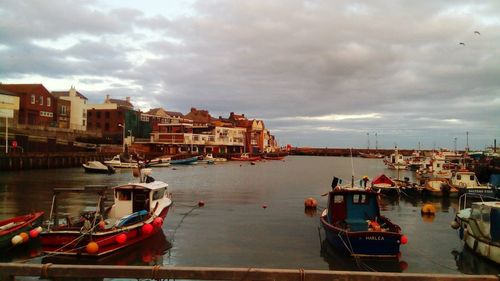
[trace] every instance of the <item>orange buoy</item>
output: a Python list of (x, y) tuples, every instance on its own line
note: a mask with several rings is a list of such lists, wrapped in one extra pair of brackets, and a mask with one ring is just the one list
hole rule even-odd
[(120, 234), (115, 237), (115, 241), (119, 244), (122, 244), (126, 242), (127, 238), (126, 234), (122, 233)]
[(23, 240), (23, 242), (25, 242), (29, 240), (29, 235), (27, 233), (23, 232), (22, 231), (19, 235)]
[(87, 253), (94, 254), (98, 252), (99, 248), (98, 244), (95, 242), (90, 242), (86, 245), (86, 249)]
[(316, 209), (318, 204), (316, 199), (312, 198), (307, 198), (304, 202), (304, 204), (305, 208), (310, 209)]
[(422, 214), (431, 215), (435, 215), (436, 211), (435, 207), (431, 204), (424, 204), (426, 205), (422, 206), (421, 211)]
[(142, 229), (142, 233), (143, 235), (147, 235), (151, 234), (153, 230), (153, 226), (150, 224), (147, 224), (143, 225)]

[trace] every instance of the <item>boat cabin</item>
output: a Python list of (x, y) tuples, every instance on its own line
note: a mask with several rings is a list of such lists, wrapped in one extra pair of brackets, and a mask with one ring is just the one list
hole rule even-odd
[(469, 223), (469, 227), (471, 227), (474, 234), (475, 233), (480, 234), (485, 237), (489, 240), (493, 242), (500, 243), (500, 202), (496, 201), (490, 202), (479, 202), (473, 203), (471, 207), (470, 220), (476, 221), (473, 223)]
[(376, 220), (380, 215), (377, 199), (378, 193), (362, 189), (342, 189), (337, 187), (333, 191), (329, 193), (328, 218), (330, 224), (341, 226), (347, 224), (351, 231), (368, 231), (368, 225), (367, 220)]
[(464, 171), (458, 171), (452, 176), (451, 180), (451, 184), (455, 186), (464, 187), (462, 188), (471, 187), (476, 187), (480, 186), (480, 185), (474, 172)]
[(132, 183), (125, 185), (118, 186), (113, 188), (114, 194), (114, 204), (109, 213), (109, 217), (119, 218), (124, 216), (144, 210), (148, 212), (153, 211), (159, 206), (159, 200), (166, 196), (168, 184), (158, 181), (149, 183)]

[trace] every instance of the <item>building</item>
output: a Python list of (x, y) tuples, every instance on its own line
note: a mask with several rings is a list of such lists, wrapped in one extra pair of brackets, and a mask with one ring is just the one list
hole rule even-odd
[(69, 112), (70, 116), (69, 121), (69, 128), (74, 130), (87, 131), (87, 108), (86, 104), (88, 99), (83, 95), (77, 91), (72, 85), (69, 91), (53, 91), (52, 94), (54, 97), (60, 100), (65, 100), (70, 102), (70, 109), (66, 112)]
[(87, 130), (92, 131), (101, 131), (105, 143), (114, 143), (116, 144), (123, 143), (126, 137), (132, 134), (133, 122), (129, 121), (130, 120), (139, 122), (138, 112), (134, 111), (133, 106), (130, 102), (130, 98), (128, 96), (125, 100), (115, 99), (111, 99), (108, 94), (103, 104), (87, 104), (86, 108), (87, 110)]
[(56, 123), (57, 121), (58, 128), (65, 129), (69, 129), (70, 127), (71, 111), (71, 101), (69, 100), (60, 99), (56, 99), (56, 108), (57, 108), (55, 117)]
[(47, 127), (50, 126), (54, 127), (56, 126), (54, 118), (56, 109), (54, 99), (50, 92), (41, 84), (0, 84), (0, 89), (14, 94), (20, 98), (19, 110), (17, 123), (20, 125), (43, 126)]
[(246, 129), (245, 142), (245, 152), (254, 153), (261, 153), (265, 152), (264, 138), (265, 134), (265, 126), (263, 121), (254, 119), (249, 121), (244, 114), (239, 115), (231, 112), (227, 120), (233, 124), (237, 127), (244, 128)]

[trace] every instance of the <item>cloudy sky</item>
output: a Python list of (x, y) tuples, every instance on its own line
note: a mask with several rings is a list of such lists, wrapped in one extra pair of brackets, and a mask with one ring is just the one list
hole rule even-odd
[(242, 113), (251, 118), (262, 119), (281, 144), (320, 147), (366, 147), (370, 138), (370, 147), (374, 149), (377, 135), (378, 147), (389, 148), (395, 145), (405, 148), (426, 147), (464, 148), (469, 131), (469, 146), (479, 149), (492, 144), (495, 137), (500, 143), (500, 1), (463, 1), (459, 0), (411, 1), (370, 0), (364, 1), (310, 0), (194, 1), (133, 0), (95, 1), (45, 0), (41, 1), (3, 0), (0, 6), (0, 83), (42, 83), (51, 91), (69, 89), (72, 84), (93, 103), (101, 103), (107, 93), (116, 98), (131, 97), (134, 104), (143, 110), (154, 107), (187, 113), (191, 107), (209, 110), (213, 117), (228, 116), (230, 112)]

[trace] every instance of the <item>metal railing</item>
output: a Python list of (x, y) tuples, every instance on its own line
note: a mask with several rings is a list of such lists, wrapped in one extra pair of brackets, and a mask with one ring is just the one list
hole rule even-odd
[(0, 277), (7, 278), (6, 280), (15, 280), (15, 276), (38, 276), (42, 278), (123, 278), (152, 279), (220, 280), (236, 280), (240, 281), (261, 280), (286, 281), (323, 281), (340, 280), (371, 281), (399, 281), (403, 280), (414, 281), (450, 281), (454, 280), (483, 281), (500, 281), (500, 276), (491, 275), (434, 274), (430, 273), (406, 273), (372, 272), (336, 271), (316, 270), (292, 269), (237, 268), (195, 267), (160, 266), (129, 266), (107, 265), (86, 265), (38, 264), (0, 263)]

